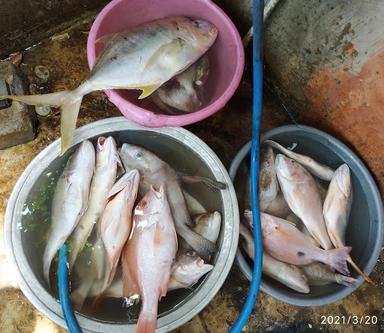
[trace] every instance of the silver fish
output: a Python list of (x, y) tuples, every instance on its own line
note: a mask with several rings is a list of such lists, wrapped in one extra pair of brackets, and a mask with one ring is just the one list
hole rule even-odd
[(203, 205), (194, 197), (186, 191), (184, 190), (183, 189), (183, 194), (185, 199), (188, 210), (190, 215), (193, 216), (202, 214), (207, 213), (207, 211)]
[[(154, 101), (160, 108), (169, 113), (177, 113), (177, 110), (183, 112), (188, 113), (196, 111), (202, 107), (203, 103), (203, 86), (207, 78), (209, 70), (209, 59), (205, 54), (204, 56), (182, 73), (176, 76), (159, 88), (156, 92), (157, 97), (160, 99), (161, 103), (156, 102), (156, 98)], [(172, 108), (176, 110), (172, 111)]]
[(323, 180), (330, 181), (333, 176), (334, 170), (324, 165), (317, 162), (311, 158), (305, 155), (299, 154), (287, 149), (276, 142), (271, 140), (265, 140), (263, 143), (267, 144), (276, 149), (290, 158), (294, 160), (304, 166), (310, 172), (317, 177)]
[[(262, 270), (264, 274), (292, 289), (299, 292), (304, 293), (308, 293), (310, 291), (307, 278), (300, 268), (277, 260), (264, 251), (263, 254), (263, 265)], [(246, 242), (242, 244), (248, 256), (254, 261), (254, 241), (252, 236), (247, 228), (240, 222), (240, 233), (243, 237)]]
[(166, 163), (159, 158), (154, 154), (143, 148), (138, 146), (128, 144), (124, 144), (119, 152), (124, 166), (127, 170), (134, 169), (138, 169), (140, 173), (141, 177), (139, 192), (144, 193), (149, 190), (150, 186), (156, 186), (165, 185), (167, 195), (175, 223), (177, 232), (203, 259), (207, 259), (216, 251), (216, 245), (189, 228), (188, 225), (193, 225), (185, 201), (177, 173)]
[(311, 263), (313, 264), (301, 267), (308, 278), (309, 284), (315, 286), (319, 286), (326, 285), (330, 283), (335, 282), (339, 284), (344, 285), (348, 287), (352, 287), (356, 284), (357, 280), (353, 278), (336, 273), (326, 265), (321, 263)]
[(216, 243), (220, 232), (221, 224), (221, 214), (216, 211), (212, 213), (201, 214), (194, 217), (195, 224), (194, 231), (200, 235), (207, 239), (213, 243)]
[(278, 179), (285, 199), (293, 213), (303, 222), (315, 240), (325, 249), (330, 249), (333, 247), (328, 235), (323, 217), (322, 208), (322, 203), (317, 184), (315, 180), (305, 168), (293, 160), (281, 154), (278, 154), (275, 162)]
[[(345, 164), (342, 164), (336, 171), (332, 180), (331, 181), (326, 198), (324, 202), (323, 210), (324, 220), (325, 220), (328, 234), (332, 242), (335, 247), (343, 247), (345, 244), (345, 236), (349, 217), (351, 208), (353, 194), (351, 176), (349, 167)], [(358, 267), (351, 257), (349, 257), (348, 261), (359, 274), (369, 283), (374, 284), (372, 280)]]
[(76, 90), (59, 92), (43, 95), (19, 96), (0, 96), (0, 99), (12, 99), (32, 105), (48, 105), (62, 108), (61, 139), (62, 152), (65, 152), (71, 143), (81, 102), (84, 95), (94, 91), (109, 89), (138, 89), (143, 91), (139, 99), (149, 96), (163, 84), (196, 62), (210, 47), (216, 39), (218, 32), (217, 28), (210, 23), (199, 19), (193, 19), (186, 17), (168, 17), (141, 25), (127, 32), (117, 33), (102, 38), (98, 41), (107, 44), (100, 54), (94, 67), (86, 80)]
[(53, 198), (52, 209), (52, 221), (48, 235), (48, 239), (43, 257), (43, 270), (45, 279), (49, 284), (49, 275), (51, 263), (57, 251), (64, 243), (74, 229), (87, 208), (90, 185), (95, 166), (95, 151), (91, 142), (85, 139), (70, 158), (66, 166), (57, 183)]
[(111, 137), (100, 137), (97, 142), (96, 161), (96, 165), (94, 175), (92, 179), (88, 203), (88, 208), (85, 213), (81, 218), (70, 238), (71, 250), (69, 260), (70, 268), (72, 268), (79, 252), (83, 247), (100, 217), (107, 203), (107, 199), (108, 193), (111, 189), (115, 181), (118, 167), (121, 164), (117, 149), (115, 140)]
[(314, 262), (321, 262), (329, 265), (341, 273), (347, 275), (349, 274), (346, 260), (352, 247), (346, 247), (329, 250), (325, 250), (315, 247), (310, 238), (302, 233), (294, 226), (290, 223), (282, 219), (261, 212), (261, 220), (264, 249), (276, 259), (287, 263), (299, 266), (304, 266)]

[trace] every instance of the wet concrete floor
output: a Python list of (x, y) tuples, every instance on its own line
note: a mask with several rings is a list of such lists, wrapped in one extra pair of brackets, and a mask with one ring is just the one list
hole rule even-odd
[[(244, 332), (384, 332), (384, 259), (383, 254), (371, 276), (378, 286), (376, 287), (364, 285), (347, 298), (331, 305), (314, 308), (301, 308), (285, 304), (275, 300), (264, 293), (260, 294), (254, 312)], [(35, 93), (43, 93), (75, 88), (89, 74), (86, 58), (86, 41), (90, 23), (84, 22), (61, 35), (46, 41), (24, 53), (20, 67), (31, 83), (30, 90)], [(248, 66), (243, 81), (234, 98), (222, 111), (201, 123), (186, 127), (205, 141), (217, 154), (228, 168), (236, 153), (251, 137), (251, 116), (252, 106), (250, 69)], [(235, 263), (225, 283), (213, 301), (193, 320), (176, 331), (180, 333), (222, 333), (227, 332), (236, 319), (244, 302), (248, 288), (248, 282), (243, 276)], [(60, 114), (53, 112), (50, 116), (39, 118), (38, 134), (35, 140), (26, 144), (0, 151), (0, 221), (3, 221), (7, 200), (16, 181), (29, 162), (50, 143), (59, 137)], [(34, 309), (19, 290), (12, 287), (12, 274), (0, 278), (0, 333), (64, 332)], [(97, 120), (120, 115), (119, 111), (109, 102), (103, 93), (97, 92), (86, 96), (82, 104), (78, 123), (78, 127)], [(270, 94), (265, 92), (263, 120), (262, 127), (264, 131), (291, 122), (290, 118)], [(377, 315), (378, 324), (338, 325), (321, 324), (322, 315), (329, 316), (355, 316)], [(49, 78), (38, 78), (35, 73), (36, 65), (42, 65), (49, 69)], [(3, 244), (0, 244), (0, 272), (10, 269), (5, 262)], [(384, 178), (383, 174), (377, 174), (377, 178)]]

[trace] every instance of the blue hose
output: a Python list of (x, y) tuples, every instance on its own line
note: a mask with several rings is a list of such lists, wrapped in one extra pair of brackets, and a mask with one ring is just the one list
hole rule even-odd
[(68, 252), (68, 248), (65, 243), (60, 249), (59, 253), (58, 272), (58, 281), (59, 297), (64, 316), (64, 318), (70, 333), (82, 333), (81, 329), (74, 314), (74, 312), (71, 303), (69, 292), (69, 281), (68, 258), (67, 256)]
[(254, 262), (252, 279), (248, 295), (242, 310), (237, 320), (231, 329), (229, 333), (237, 333), (241, 332), (245, 324), (247, 323), (256, 302), (261, 280), (262, 268), (262, 259), (263, 255), (258, 195), (259, 160), (260, 158), (260, 130), (262, 107), (262, 79), (263, 77), (262, 46), (263, 18), (264, 0), (253, 0), (253, 28), (254, 32), (253, 37), (253, 108), (252, 131), (251, 164), (251, 188), (254, 234)]

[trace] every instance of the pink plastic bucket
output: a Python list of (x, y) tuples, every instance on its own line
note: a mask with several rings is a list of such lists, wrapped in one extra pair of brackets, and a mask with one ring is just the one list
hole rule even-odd
[(176, 126), (182, 126), (197, 122), (206, 118), (223, 108), (235, 92), (240, 82), (244, 68), (244, 51), (241, 38), (234, 24), (224, 12), (210, 0), (112, 0), (100, 13), (92, 26), (88, 39), (87, 47), (88, 61), (90, 68), (94, 66), (96, 58), (102, 47), (99, 43), (95, 46), (95, 41), (100, 37), (115, 32), (123, 31), (152, 20), (169, 16), (187, 16), (204, 19), (216, 25), (219, 31), (218, 39), (208, 52), (211, 65), (209, 79), (206, 85), (210, 99), (204, 108), (190, 114), (169, 116), (155, 113), (145, 108), (137, 99), (138, 93), (125, 90), (109, 90), (105, 91), (110, 101), (117, 106), (124, 116), (142, 125), (149, 127)]

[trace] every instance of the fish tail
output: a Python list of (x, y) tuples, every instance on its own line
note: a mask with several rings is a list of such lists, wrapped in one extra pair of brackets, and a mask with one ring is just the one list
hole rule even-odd
[(366, 282), (370, 284), (375, 286), (375, 284), (370, 277), (365, 274), (357, 265), (352, 259), (350, 256), (349, 256), (347, 260), (351, 265), (363, 278)]
[(339, 274), (336, 274), (336, 282), (339, 284), (349, 287), (354, 287), (357, 281), (355, 278), (350, 277)]
[(9, 99), (30, 105), (39, 106), (48, 105), (54, 107), (60, 107), (62, 111), (61, 124), (61, 154), (64, 154), (68, 148), (72, 140), (73, 135), (81, 102), (85, 91), (88, 87), (82, 85), (74, 91), (68, 91), (68, 90), (59, 92), (40, 95), (23, 95), (19, 96), (13, 95), (0, 96), (0, 100), (5, 99)]
[(208, 261), (212, 254), (214, 254), (216, 250), (216, 246), (215, 244), (192, 230), (185, 225), (182, 227), (176, 226), (178, 234), (200, 255), (203, 260)]
[(156, 331), (157, 319), (157, 308), (156, 311), (152, 311), (154, 310), (153, 308), (151, 312), (149, 312), (141, 311), (137, 324), (136, 330), (135, 333), (153, 333)]
[(330, 250), (326, 250), (327, 255), (324, 263), (325, 263), (329, 265), (339, 272), (345, 275), (350, 275), (347, 264), (347, 260), (349, 256), (349, 254), (352, 248), (350, 247), (342, 247), (340, 248)]

